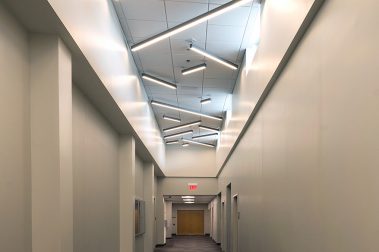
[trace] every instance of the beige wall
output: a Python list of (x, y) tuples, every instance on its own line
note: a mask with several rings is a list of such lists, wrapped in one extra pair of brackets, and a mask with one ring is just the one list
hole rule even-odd
[(328, 0), (325, 4), (266, 101), (237, 147), (219, 178), (219, 186), (225, 201), (225, 188), (228, 183), (232, 182), (232, 195), (238, 193), (240, 202), (239, 243), (243, 251), (320, 252), (353, 252), (360, 251), (373, 252), (379, 250), (377, 239), (379, 223), (378, 179), (379, 175), (379, 144), (378, 140), (379, 126), (379, 88), (378, 84), (379, 48), (379, 35), (377, 30), (379, 2), (371, 0), (358, 1), (350, 0)]
[(0, 3), (0, 113), (1, 117), (0, 130), (0, 251), (24, 252), (31, 251), (30, 184), (30, 152), (29, 91), (29, 63), (28, 36), (26, 32)]
[(73, 154), (74, 176), (74, 251), (82, 252), (109, 251), (118, 251), (119, 246), (118, 205), (118, 135), (92, 106), (76, 87), (73, 90)]

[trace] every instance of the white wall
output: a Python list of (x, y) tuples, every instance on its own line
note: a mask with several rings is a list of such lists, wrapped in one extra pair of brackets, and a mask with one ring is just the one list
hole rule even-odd
[(172, 203), (172, 232), (173, 234), (177, 234), (177, 211), (180, 210), (203, 210), (204, 212), (204, 234), (210, 234), (210, 213), (208, 208), (208, 204), (178, 204), (174, 203), (173, 205)]
[[(218, 198), (216, 197), (208, 204), (208, 208), (210, 212), (210, 235), (215, 242), (220, 242), (219, 237), (219, 226), (218, 219), (220, 214), (219, 211), (219, 207)], [(212, 207), (213, 209), (213, 215), (212, 212)]]
[(73, 154), (74, 176), (74, 251), (86, 252), (107, 251), (118, 251), (119, 246), (118, 203), (118, 135), (91, 105), (78, 89), (73, 88)]
[(172, 228), (173, 228), (172, 221), (172, 217), (173, 211), (172, 206), (173, 206), (172, 202), (168, 201), (165, 201), (165, 213), (166, 231), (166, 238), (172, 238), (173, 231)]
[(379, 223), (378, 179), (379, 175), (379, 143), (377, 138), (379, 131), (379, 76), (377, 71), (379, 64), (379, 34), (377, 30), (379, 2), (371, 0), (358, 1), (350, 0), (328, 0), (325, 4), (256, 117), (243, 137), (219, 178), (219, 186), (224, 198), (226, 184), (232, 182), (232, 195), (238, 193), (240, 202), (239, 243), (243, 251), (320, 252), (351, 252), (362, 251), (373, 252), (379, 250), (377, 235)]
[(0, 129), (0, 246), (0, 251), (24, 252), (31, 251), (30, 185), (30, 154), (29, 89), (29, 63), (28, 36), (26, 32), (8, 12), (1, 3), (0, 5), (0, 114), (1, 118)]

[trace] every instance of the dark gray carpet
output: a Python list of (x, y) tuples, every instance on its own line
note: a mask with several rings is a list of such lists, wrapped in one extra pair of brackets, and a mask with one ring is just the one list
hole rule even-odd
[(210, 237), (202, 236), (175, 236), (171, 239), (166, 239), (166, 245), (155, 249), (155, 252), (210, 252), (221, 252), (220, 246), (215, 243)]

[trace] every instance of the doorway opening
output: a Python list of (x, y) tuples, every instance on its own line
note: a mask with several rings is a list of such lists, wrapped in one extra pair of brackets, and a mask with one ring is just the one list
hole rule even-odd
[(233, 212), (232, 231), (232, 252), (238, 252), (238, 225), (239, 219), (238, 200), (238, 195), (234, 195), (236, 196), (233, 196)]
[(231, 222), (231, 209), (232, 211), (231, 202), (232, 199), (231, 194), (231, 184), (229, 184), (226, 189), (227, 189), (226, 192), (226, 252), (231, 252), (231, 227), (232, 229)]

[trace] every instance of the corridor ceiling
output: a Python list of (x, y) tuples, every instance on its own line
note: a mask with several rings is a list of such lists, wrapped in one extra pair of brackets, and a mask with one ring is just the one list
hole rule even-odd
[[(239, 70), (233, 70), (193, 52), (188, 49), (190, 43), (215, 55), (241, 66), (245, 51), (251, 41), (248, 30), (253, 24), (258, 15), (253, 0), (251, 2), (164, 40), (143, 49), (133, 52), (133, 57), (140, 73), (149, 74), (177, 85), (177, 89), (170, 89), (147, 80), (143, 80), (146, 92), (150, 101), (153, 100), (213, 116), (224, 117), (225, 108), (235, 85)], [(229, 1), (226, 0), (115, 0), (115, 6), (128, 43), (130, 46), (213, 9)], [(214, 128), (220, 129), (223, 122), (160, 107), (152, 106), (159, 126), (161, 130), (179, 125), (201, 120), (201, 125)], [(212, 133), (195, 125), (184, 129), (163, 133), (165, 135), (176, 133), (193, 129), (193, 135), (187, 135), (174, 138), (169, 140), (176, 140), (182, 138), (192, 139), (192, 137)], [(205, 62), (208, 67), (204, 70), (188, 75), (182, 75), (182, 70)], [(218, 137), (214, 135), (200, 140), (202, 142), (216, 144)], [(164, 115), (181, 119), (180, 123), (163, 119)], [(201, 104), (201, 99), (211, 98), (211, 103)]]

